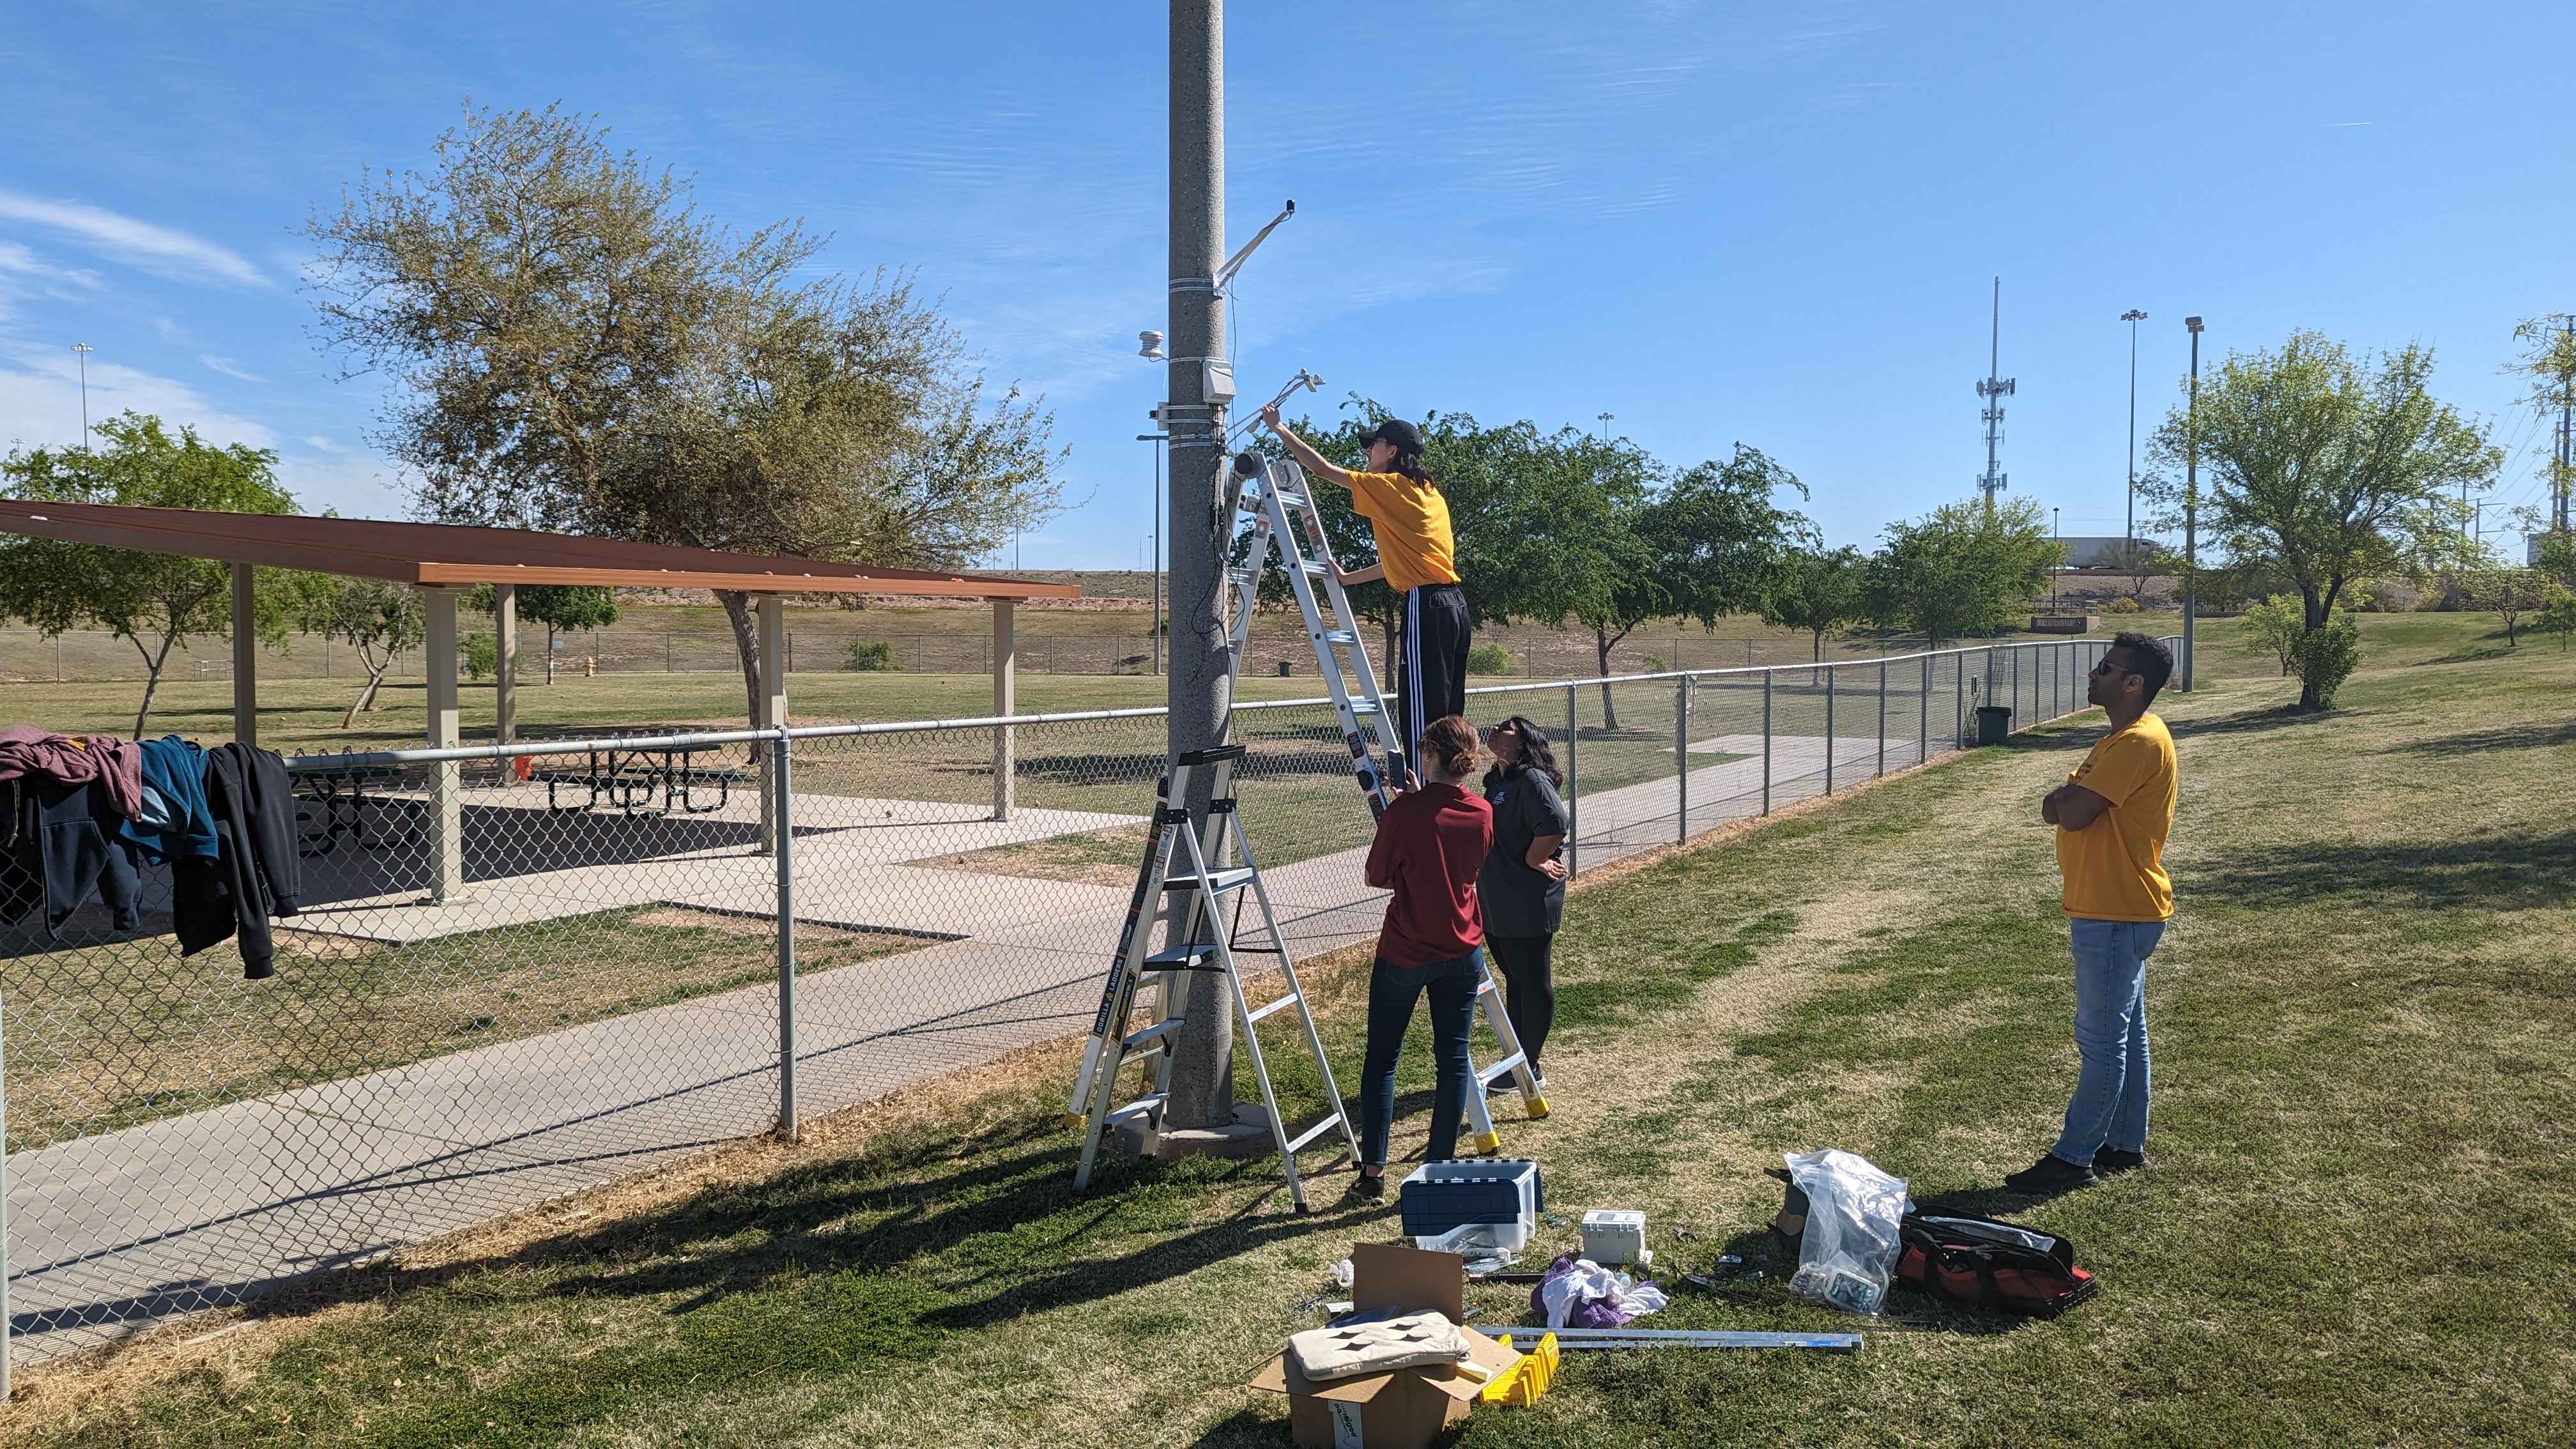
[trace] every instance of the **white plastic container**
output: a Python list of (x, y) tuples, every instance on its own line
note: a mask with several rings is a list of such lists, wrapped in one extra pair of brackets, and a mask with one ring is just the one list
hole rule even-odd
[(1592, 1210), (1585, 1214), (1580, 1225), (1584, 1257), (1603, 1265), (1646, 1264), (1652, 1259), (1646, 1241), (1646, 1216), (1641, 1210)]
[(1463, 1253), (1472, 1259), (1489, 1254), (1516, 1255), (1534, 1235), (1535, 1225), (1528, 1217), (1521, 1217), (1509, 1222), (1464, 1224), (1446, 1233), (1435, 1235), (1414, 1235), (1415, 1246), (1424, 1250)]

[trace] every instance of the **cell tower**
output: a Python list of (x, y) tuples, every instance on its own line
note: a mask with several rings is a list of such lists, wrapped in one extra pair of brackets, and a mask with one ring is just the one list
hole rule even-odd
[(1986, 470), (1976, 481), (1990, 506), (1997, 493), (2008, 487), (2007, 477), (1999, 468), (1999, 446), (2002, 439), (2001, 425), (2005, 414), (1999, 399), (2014, 394), (2015, 380), (1996, 376), (1999, 364), (2000, 276), (1994, 280), (1993, 318), (1990, 339), (1990, 368), (1988, 378), (1977, 382), (1977, 391), (1984, 404), (1981, 414), (1984, 423), (1987, 458)]

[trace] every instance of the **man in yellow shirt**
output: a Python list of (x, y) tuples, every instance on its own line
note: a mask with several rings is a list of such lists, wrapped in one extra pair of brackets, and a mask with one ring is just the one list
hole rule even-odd
[(2087, 701), (2104, 709), (2112, 726), (2065, 783), (2042, 800), (2042, 818), (2054, 825), (2075, 965), (2075, 1034), (2082, 1065), (2058, 1144), (2031, 1167), (2005, 1177), (2008, 1188), (2049, 1195), (2097, 1183), (2100, 1175), (2142, 1167), (2149, 1114), (2150, 1065), (2144, 1003), (2144, 968), (2172, 912), (2172, 887), (2160, 858), (2175, 813), (2178, 774), (2172, 736), (2148, 706), (2172, 673), (2172, 658), (2162, 643), (2141, 633), (2119, 633), (2088, 678)]
[(1368, 467), (1353, 471), (1333, 464), (1282, 423), (1276, 403), (1262, 409), (1261, 417), (1309, 476), (1348, 488), (1356, 511), (1370, 520), (1380, 562), (1356, 571), (1334, 570), (1342, 585), (1382, 580), (1401, 597), (1402, 619), (1397, 677), (1402, 747), (1408, 761), (1415, 757), (1420, 736), (1431, 721), (1465, 713), (1466, 661), (1473, 634), (1456, 563), (1448, 502), (1422, 466), (1423, 437), (1413, 423), (1388, 419), (1363, 438)]

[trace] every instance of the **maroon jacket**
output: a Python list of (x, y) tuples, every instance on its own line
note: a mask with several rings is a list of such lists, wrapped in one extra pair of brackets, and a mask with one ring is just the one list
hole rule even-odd
[(1492, 838), (1492, 814), (1487, 802), (1455, 785), (1434, 783), (1400, 795), (1381, 817), (1366, 865), (1366, 884), (1391, 891), (1378, 946), (1378, 957), (1397, 967), (1421, 967), (1463, 956), (1484, 942), (1476, 882)]

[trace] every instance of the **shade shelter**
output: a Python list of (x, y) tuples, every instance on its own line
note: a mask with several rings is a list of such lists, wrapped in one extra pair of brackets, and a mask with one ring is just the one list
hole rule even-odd
[[(751, 726), (769, 729), (787, 722), (782, 596), (792, 593), (903, 595), (984, 599), (993, 605), (994, 714), (1015, 713), (1014, 605), (1023, 598), (1079, 596), (1079, 587), (957, 573), (881, 568), (503, 528), (0, 499), (0, 532), (225, 562), (232, 565), (235, 737), (256, 743), (257, 659), (252, 620), (252, 568), (261, 565), (411, 583), (425, 594), (429, 747), (458, 745), (456, 603), (465, 588), (494, 585), (498, 738), (515, 738), (516, 587), (522, 584), (728, 589), (755, 596), (759, 636), (759, 706)], [(432, 808), (442, 843), (433, 899), (453, 899), (462, 889), (459, 774), (453, 762), (436, 770)], [(1011, 813), (1012, 731), (996, 730), (995, 811), (998, 819)]]

